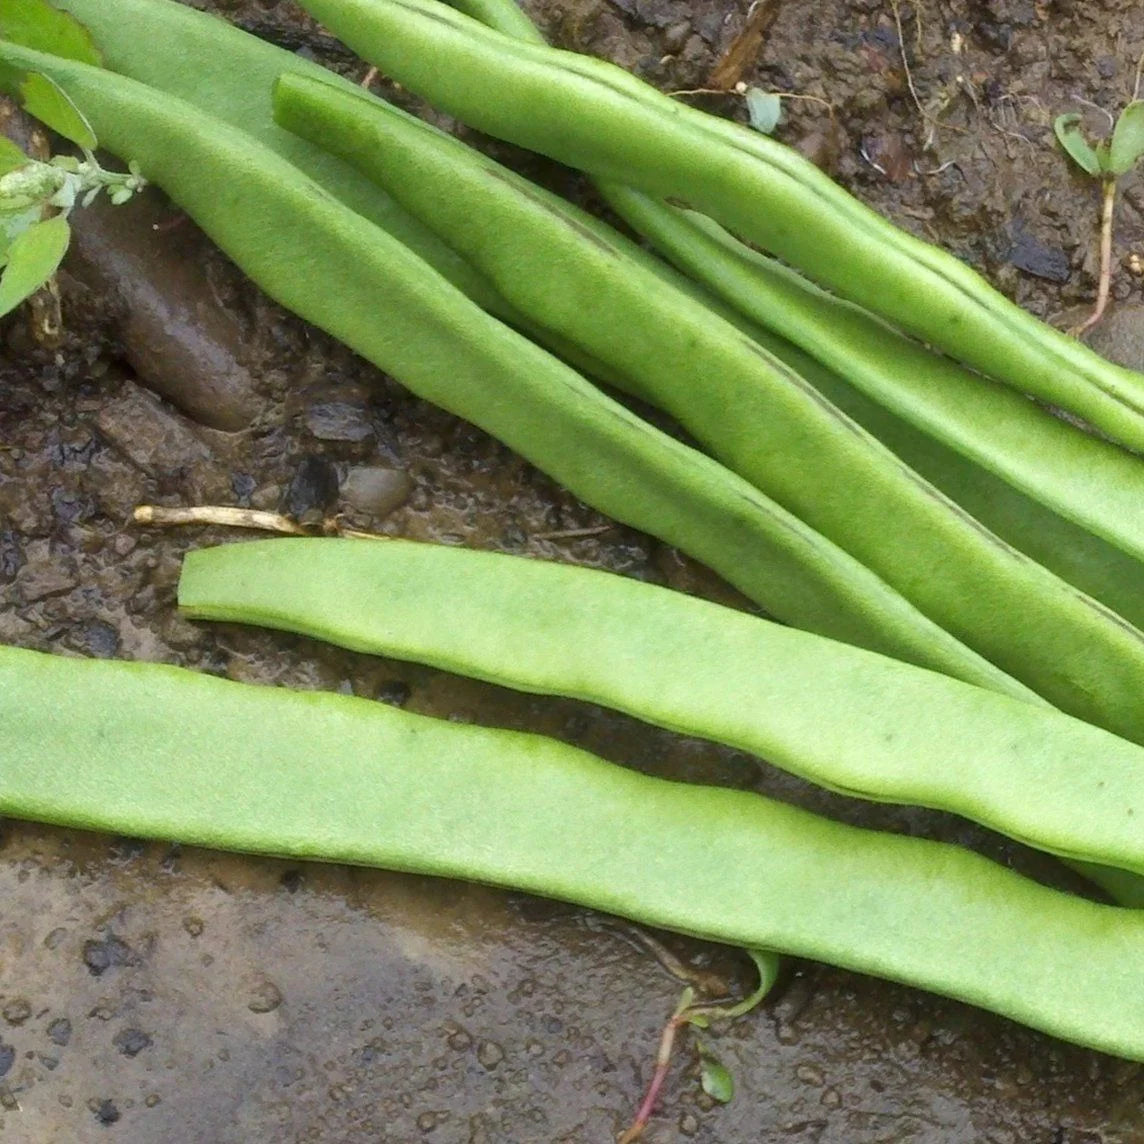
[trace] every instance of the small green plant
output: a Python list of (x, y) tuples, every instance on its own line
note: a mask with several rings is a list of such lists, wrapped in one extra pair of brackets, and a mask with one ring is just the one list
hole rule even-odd
[(9, 312), (50, 281), (66, 252), (70, 238), (69, 215), (76, 204), (89, 205), (102, 190), (117, 205), (127, 201), (146, 184), (134, 163), (126, 173), (105, 170), (94, 156), (97, 139), (88, 121), (57, 84), (43, 74), (26, 74), (12, 80), (10, 89), (19, 92), (23, 108), (81, 149), (82, 157), (58, 155), (45, 162), (29, 157), (11, 139), (0, 138), (0, 317)]
[(1102, 182), (1103, 194), (1101, 218), (1100, 269), (1097, 300), (1092, 315), (1072, 331), (1078, 338), (1099, 322), (1106, 308), (1110, 292), (1113, 218), (1117, 181), (1123, 175), (1131, 171), (1144, 153), (1144, 101), (1134, 98), (1124, 109), (1115, 123), (1110, 137), (1091, 145), (1081, 132), (1082, 113), (1071, 112), (1058, 116), (1054, 122), (1054, 131), (1063, 149), (1083, 171)]
[[(774, 986), (779, 970), (779, 957), (770, 951), (747, 949), (747, 953), (754, 963), (759, 977), (759, 985), (747, 997), (735, 1004), (726, 1005), (697, 1002), (692, 986), (686, 987), (662, 1032), (653, 1075), (635, 1119), (619, 1139), (618, 1144), (632, 1144), (640, 1138), (649, 1123), (667, 1075), (677, 1034), (685, 1025), (697, 1030), (706, 1030), (712, 1021), (733, 1020), (746, 1014), (760, 1004)], [(734, 1082), (731, 1073), (717, 1057), (709, 1040), (697, 1032), (701, 1087), (710, 1098), (721, 1103), (728, 1103), (734, 1098)]]

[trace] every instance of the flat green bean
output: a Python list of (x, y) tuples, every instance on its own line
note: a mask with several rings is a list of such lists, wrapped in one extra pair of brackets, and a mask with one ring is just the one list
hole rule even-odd
[(622, 384), (630, 378), (637, 394), (668, 410), (715, 457), (872, 569), (942, 627), (1060, 708), (1139, 742), (1144, 740), (1144, 634), (994, 536), (827, 401), (811, 384), (708, 309), (643, 268), (628, 243), (565, 203), (434, 128), (388, 107), (304, 77), (283, 75), (275, 92), (275, 113), (281, 123), (358, 165), (477, 267), (516, 308), (613, 367)]
[(432, 0), (305, 0), (304, 6), (353, 49), (403, 85), (471, 125), (599, 176), (696, 207), (833, 289), (989, 376), (1070, 410), (1131, 447), (1144, 448), (1144, 378), (1111, 363), (1017, 307), (956, 258), (901, 231), (852, 197), (796, 152), (764, 136), (682, 105), (608, 63), (510, 38)]
[(987, 1008), (1054, 1035), (1131, 1059), (1144, 1059), (1144, 913), (1099, 905), (1047, 889), (959, 847), (846, 826), (747, 792), (669, 782), (630, 771), (544, 737), (433, 720), (355, 697), (245, 685), (165, 666), (72, 659), (0, 648), (0, 736), (5, 744), (0, 779), (0, 815), (247, 852), (366, 865), (476, 881), (549, 896), (712, 940), (803, 956), (917, 986)]
[(315, 636), (351, 649), (413, 660), (530, 692), (565, 695), (621, 710), (656, 725), (743, 749), (831, 790), (869, 799), (952, 811), (1052, 853), (1144, 873), (1144, 749), (1080, 721), (870, 653), (648, 584), (593, 570), (415, 542), (285, 539), (223, 546), (189, 554), (179, 586), (179, 605), (190, 618), (247, 622)]
[(649, 425), (536, 346), (478, 308), (396, 240), (325, 193), (291, 164), (244, 133), (212, 119), (183, 101), (111, 72), (2, 42), (0, 61), (49, 74), (85, 112), (103, 146), (138, 163), (257, 284), (280, 303), (337, 337), (421, 396), (482, 427), (600, 510), (676, 545), (706, 563), (780, 618), (1024, 697), (1033, 694), (928, 620), (873, 573), (718, 464)]

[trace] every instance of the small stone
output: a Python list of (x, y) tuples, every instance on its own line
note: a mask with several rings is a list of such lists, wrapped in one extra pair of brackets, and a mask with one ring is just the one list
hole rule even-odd
[(332, 464), (320, 457), (307, 454), (299, 463), (290, 482), (280, 501), (280, 512), (302, 523), (319, 522), (337, 500), (339, 484), (337, 473)]
[(47, 1037), (57, 1046), (64, 1047), (69, 1043), (72, 1035), (72, 1025), (70, 1020), (64, 1016), (53, 1020), (47, 1027)]
[(90, 939), (84, 943), (82, 954), (84, 962), (93, 976), (101, 976), (109, 967), (136, 966), (139, 962), (139, 958), (127, 943), (113, 934), (102, 941)]
[(63, 927), (58, 927), (50, 931), (45, 938), (43, 944), (46, 949), (53, 950), (57, 948), (62, 942), (66, 936), (67, 930)]
[(374, 466), (357, 466), (349, 470), (342, 488), (342, 499), (349, 506), (373, 517), (385, 517), (407, 502), (414, 486), (412, 479), (405, 470)]
[(676, 54), (683, 49), (692, 31), (690, 23), (684, 20), (671, 24), (663, 34), (663, 47), (665, 52), (669, 54)]
[(119, 1031), (113, 1039), (113, 1043), (120, 1053), (126, 1057), (133, 1058), (139, 1054), (142, 1050), (152, 1045), (152, 1038), (141, 1030), (133, 1027)]
[(282, 994), (276, 985), (267, 978), (263, 978), (255, 984), (248, 1002), (248, 1009), (255, 1013), (268, 1013), (277, 1009), (283, 1002)]
[(100, 620), (89, 620), (81, 626), (78, 635), (78, 642), (81, 648), (95, 658), (112, 658), (118, 653), (120, 646), (119, 633), (110, 625)]
[(502, 1047), (495, 1042), (486, 1040), (478, 1045), (477, 1056), (478, 1060), (483, 1067), (492, 1070), (504, 1060), (505, 1053)]
[(26, 999), (15, 999), (5, 1004), (2, 1013), (4, 1019), (10, 1026), (20, 1026), (32, 1016), (32, 1006)]
[(113, 1100), (106, 1099), (101, 1101), (95, 1102), (95, 1106), (92, 1110), (98, 1122), (103, 1125), (108, 1126), (115, 1123), (121, 1118), (121, 1114)]
[(193, 938), (197, 938), (201, 936), (205, 929), (205, 924), (202, 919), (196, 916), (189, 916), (184, 918), (182, 924), (186, 933)]
[(796, 1066), (795, 1073), (796, 1078), (804, 1083), (817, 1087), (821, 1087), (825, 1082), (825, 1076), (821, 1069), (814, 1065), (806, 1064)]
[(691, 1137), (695, 1136), (699, 1129), (700, 1123), (697, 1117), (692, 1113), (688, 1111), (683, 1113), (678, 1121), (681, 1134), (687, 1137)]
[(370, 422), (367, 409), (353, 402), (333, 400), (315, 403), (307, 408), (305, 415), (305, 426), (309, 433), (318, 440), (359, 444), (374, 436), (374, 429)]

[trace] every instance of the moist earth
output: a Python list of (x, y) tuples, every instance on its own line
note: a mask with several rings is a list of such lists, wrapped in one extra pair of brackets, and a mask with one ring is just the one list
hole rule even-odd
[[(749, 963), (740, 952), (637, 928), (588, 911), (476, 886), (365, 870), (256, 859), (6, 821), (0, 830), (0, 1139), (14, 1143), (283, 1141), (598, 1142), (613, 1140), (636, 1111), (684, 972), (710, 997), (750, 989)], [(353, 655), (293, 636), (181, 620), (173, 605), (180, 560), (189, 547), (240, 539), (219, 529), (147, 530), (129, 523), (134, 505), (224, 503), (320, 516), (335, 507), (353, 527), (606, 568), (744, 607), (746, 601), (677, 551), (604, 519), (477, 429), (428, 406), (256, 292), (160, 194), (135, 213), (88, 218), (59, 282), (63, 332), (46, 336), (42, 309), (6, 320), (0, 357), (0, 641), (62, 653), (173, 662), (261, 684), (338, 690), (446, 718), (546, 732), (648, 772), (764, 790), (845, 820), (959, 841), (1045, 880), (1066, 880), (1054, 864), (949, 817), (828, 797), (739, 753), (661, 732), (583, 703), (523, 696), (421, 667)], [(1131, 98), (1144, 41), (1144, 12), (1129, 0), (925, 0), (762, 0), (758, 48), (731, 52), (749, 15), (745, 7), (678, 0), (556, 0), (532, 11), (554, 42), (617, 61), (668, 91), (711, 88), (711, 71), (789, 96), (777, 133), (901, 226), (957, 252), (1023, 305), (1045, 317), (1082, 313), (1095, 294), (1099, 187), (1072, 167), (1053, 143), (1052, 117), (1077, 108), (1097, 131)], [(1092, 1144), (1144, 1140), (1141, 1066), (1075, 1048), (960, 1004), (814, 964), (791, 961), (763, 1007), (708, 1038), (737, 1082), (734, 1103), (716, 1106), (699, 1087), (697, 1041), (686, 1034), (646, 1141), (789, 1141), (796, 1143)], [(1116, 219), (1114, 316), (1097, 334), (1107, 352), (1141, 364), (1136, 269), (1144, 240), (1144, 181), (1125, 178)], [(245, 28), (359, 78), (367, 70), (290, 3), (223, 0), (210, 6)], [(576, 174), (462, 132), (534, 177), (591, 205), (593, 195)], [(735, 96), (695, 95), (711, 111), (745, 117)]]

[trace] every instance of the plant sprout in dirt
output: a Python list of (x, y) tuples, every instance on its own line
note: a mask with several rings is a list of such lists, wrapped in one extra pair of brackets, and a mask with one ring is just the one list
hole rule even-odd
[[(746, 950), (755, 965), (759, 978), (758, 987), (741, 1001), (731, 1005), (697, 1002), (691, 985), (684, 989), (674, 1010), (663, 1029), (656, 1057), (655, 1069), (635, 1119), (619, 1139), (618, 1144), (632, 1144), (640, 1138), (648, 1125), (667, 1076), (676, 1039), (680, 1030), (689, 1025), (696, 1030), (706, 1030), (712, 1021), (732, 1020), (748, 1013), (762, 1002), (774, 985), (779, 971), (779, 957), (770, 951)], [(701, 1087), (710, 1098), (721, 1103), (728, 1103), (734, 1096), (734, 1082), (730, 1072), (719, 1060), (708, 1039), (697, 1033)]]
[(1082, 113), (1072, 112), (1060, 115), (1054, 120), (1054, 130), (1062, 147), (1082, 170), (1102, 183), (1100, 266), (1097, 298), (1092, 314), (1072, 331), (1078, 338), (1099, 322), (1107, 306), (1110, 290), (1113, 216), (1118, 179), (1133, 169), (1144, 152), (1144, 101), (1137, 98), (1133, 97), (1115, 121), (1111, 136), (1092, 145), (1083, 135), (1081, 129)]
[(50, 281), (63, 258), (70, 240), (69, 214), (78, 202), (87, 207), (103, 190), (114, 205), (125, 203), (146, 184), (134, 163), (126, 173), (105, 170), (93, 154), (98, 142), (88, 121), (57, 84), (43, 74), (26, 74), (8, 86), (19, 90), (24, 109), (80, 148), (82, 157), (58, 154), (45, 162), (28, 156), (13, 141), (0, 136), (0, 305), (0, 316), (5, 315)]

